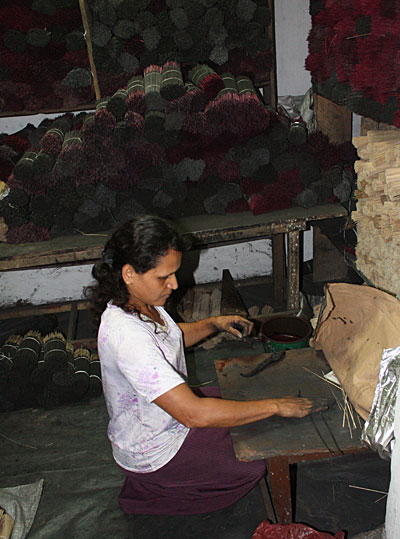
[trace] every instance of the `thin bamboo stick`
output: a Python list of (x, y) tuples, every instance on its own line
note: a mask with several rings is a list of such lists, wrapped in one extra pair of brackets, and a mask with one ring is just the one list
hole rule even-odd
[(90, 27), (87, 9), (86, 0), (79, 0), (79, 4), (82, 18), (83, 25), (85, 32), (85, 39), (88, 52), (89, 61), (93, 79), (93, 83), (95, 92), (96, 101), (100, 99), (101, 95), (100, 88), (98, 80), (97, 71), (94, 60), (92, 43)]

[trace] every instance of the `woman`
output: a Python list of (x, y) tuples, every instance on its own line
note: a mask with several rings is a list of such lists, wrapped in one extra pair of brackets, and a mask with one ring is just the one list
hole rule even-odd
[(106, 244), (101, 261), (94, 266), (93, 275), (98, 283), (88, 290), (92, 306), (100, 325), (98, 335), (98, 350), (101, 361), (104, 394), (110, 419), (108, 433), (116, 462), (124, 471), (126, 478), (119, 499), (122, 509), (129, 514), (194, 514), (220, 509), (237, 501), (256, 485), (265, 473), (265, 461), (239, 462), (235, 458), (228, 428), (252, 422), (275, 415), (287, 417), (303, 417), (311, 411), (312, 402), (306, 399), (288, 397), (245, 402), (222, 400), (212, 388), (205, 392), (212, 396), (197, 395), (187, 386), (184, 346), (190, 346), (218, 331), (227, 331), (239, 338), (250, 334), (253, 324), (240, 316), (219, 316), (192, 323), (175, 323), (163, 307), (169, 296), (178, 286), (176, 276), (184, 248), (183, 240), (169, 223), (158, 217), (142, 216), (121, 225)]

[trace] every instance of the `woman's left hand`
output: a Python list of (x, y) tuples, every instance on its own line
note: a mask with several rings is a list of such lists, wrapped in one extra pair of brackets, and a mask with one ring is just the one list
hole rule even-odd
[(218, 331), (223, 331), (228, 332), (237, 337), (240, 338), (248, 336), (252, 331), (254, 324), (250, 321), (238, 315), (234, 315), (230, 316), (218, 316), (213, 319), (213, 324)]

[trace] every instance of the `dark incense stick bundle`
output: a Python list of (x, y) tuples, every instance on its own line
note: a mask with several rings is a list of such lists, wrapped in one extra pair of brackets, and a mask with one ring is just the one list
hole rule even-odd
[(110, 98), (107, 103), (107, 110), (111, 112), (115, 118), (117, 122), (121, 121), (125, 114), (128, 109), (126, 102), (127, 94), (127, 89), (120, 89), (113, 94)]
[(51, 155), (53, 154), (57, 155), (61, 149), (64, 137), (65, 131), (61, 129), (56, 127), (51, 127), (43, 137), (40, 144), (42, 150)]
[(102, 130), (104, 135), (108, 135), (115, 127), (116, 123), (116, 120), (114, 116), (107, 108), (109, 98), (104, 98), (96, 101), (96, 111), (94, 117), (94, 122), (97, 129)]
[(223, 133), (232, 133), (236, 134), (240, 133), (240, 130), (236, 120), (236, 111), (240, 101), (238, 93), (238, 89), (235, 78), (231, 73), (224, 73), (221, 77), (225, 86), (218, 94), (216, 98), (210, 101), (206, 107), (205, 112), (210, 133), (215, 137), (216, 137)]
[(49, 154), (58, 154), (61, 150), (62, 144), (64, 137), (65, 133), (71, 129), (72, 125), (72, 119), (69, 115), (65, 115), (61, 117), (56, 119), (55, 119), (51, 126), (44, 135), (41, 139), (40, 144), (40, 148), (45, 152)]
[(14, 364), (13, 359), (22, 341), (22, 336), (18, 335), (11, 335), (6, 339), (5, 343), (1, 346), (0, 351), (0, 391), (2, 390), (7, 382), (8, 376), (12, 369)]
[(75, 397), (73, 389), (75, 378), (74, 347), (72, 343), (68, 342), (67, 341), (66, 346), (67, 361), (65, 367), (65, 368), (54, 373), (52, 377), (52, 382), (59, 392), (61, 402), (73, 402)]
[(203, 90), (207, 96), (211, 99), (215, 98), (218, 94), (224, 87), (224, 83), (221, 77), (210, 67), (204, 64), (199, 64), (192, 68), (189, 72), (189, 78), (191, 82)]
[(31, 374), (30, 381), (31, 379), (31, 385), (35, 394), (38, 395), (42, 392), (44, 387), (50, 380), (50, 373), (46, 376), (44, 357), (44, 351), (42, 346), (40, 353), (37, 363)]
[(39, 331), (29, 331), (24, 335), (21, 343), (13, 358), (14, 368), (29, 378), (33, 369), (37, 364), (42, 344), (42, 337)]
[(185, 90), (182, 73), (180, 67), (178, 63), (170, 61), (165, 63), (162, 68), (161, 79), (161, 85), (160, 92), (163, 98), (164, 98), (168, 101), (171, 101), (180, 97), (184, 95)]
[(74, 351), (75, 378), (74, 385), (73, 389), (76, 400), (80, 400), (87, 394), (89, 387), (90, 368), (89, 361), (90, 355), (91, 355), (89, 350), (82, 347), (79, 348)]
[(144, 125), (144, 134), (147, 140), (151, 142), (157, 143), (161, 141), (163, 137), (165, 125), (165, 114), (163, 111), (151, 110), (147, 110), (145, 114)]
[(237, 121), (244, 136), (246, 137), (250, 137), (262, 132), (268, 127), (270, 120), (270, 115), (268, 111), (261, 102), (253, 84), (250, 78), (242, 75), (236, 78), (239, 96), (240, 100), (238, 105), (237, 116)]
[(84, 167), (86, 163), (83, 141), (78, 131), (73, 130), (66, 133), (64, 139), (61, 150), (53, 167), (53, 176), (57, 181), (63, 178), (77, 178), (78, 174)]
[(98, 396), (102, 394), (102, 390), (101, 371), (100, 360), (97, 352), (93, 351), (91, 354), (89, 362), (90, 367), (89, 388), (89, 394), (92, 398)]
[(16, 370), (14, 367), (10, 372), (7, 381), (7, 383), (3, 390), (3, 396), (12, 406), (12, 410), (23, 406), (24, 402), (24, 392), (26, 395), (29, 391), (29, 379), (27, 380), (23, 372)]
[(49, 174), (51, 171), (55, 162), (55, 155), (46, 153), (42, 150), (40, 150), (35, 159), (33, 163), (33, 171), (35, 175), (41, 176)]
[(83, 143), (84, 150), (88, 156), (92, 156), (96, 153), (97, 143), (97, 131), (94, 116), (94, 114), (89, 114), (85, 119), (81, 128), (80, 133)]
[(205, 93), (199, 88), (190, 82), (185, 82), (185, 93), (179, 98), (175, 99), (172, 101), (167, 102), (165, 110), (167, 114), (171, 112), (180, 112), (186, 114), (193, 112), (198, 112), (204, 109), (209, 100)]
[(53, 379), (55, 374), (66, 369), (67, 362), (66, 343), (65, 338), (62, 333), (56, 331), (45, 336), (43, 340), (43, 355), (44, 363), (41, 374), (44, 379), (39, 397), (39, 403), (43, 408), (50, 409), (62, 403), (63, 399), (62, 391), (54, 384)]
[(37, 156), (37, 153), (33, 151), (28, 151), (23, 154), (22, 158), (16, 163), (13, 171), (14, 177), (17, 181), (24, 185), (32, 183), (34, 180), (34, 173), (33, 164)]
[(66, 341), (64, 335), (60, 332), (56, 331), (46, 335), (43, 339), (43, 344), (45, 368), (53, 373), (54, 372), (65, 368), (67, 362), (66, 345)]
[(135, 132), (142, 134), (144, 131), (144, 117), (140, 114), (132, 110), (128, 110), (124, 116), (124, 120), (127, 126), (133, 128)]

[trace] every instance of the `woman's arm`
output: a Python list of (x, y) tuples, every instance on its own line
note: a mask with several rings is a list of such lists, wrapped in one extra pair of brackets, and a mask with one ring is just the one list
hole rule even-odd
[(251, 401), (237, 401), (206, 397), (197, 397), (186, 384), (181, 384), (157, 398), (154, 402), (181, 423), (190, 428), (223, 427), (233, 427), (257, 421), (275, 415), (300, 418), (305, 416), (311, 411), (313, 403), (309, 399), (292, 397)]
[[(222, 316), (207, 318), (196, 322), (186, 323), (178, 323), (178, 325), (183, 333), (185, 348), (193, 345), (205, 338), (218, 331), (226, 331), (240, 338), (249, 335), (251, 332), (253, 327), (253, 323), (238, 315), (234, 315), (232, 316)], [(243, 328), (242, 333), (237, 327)]]

